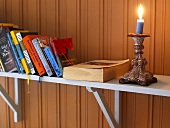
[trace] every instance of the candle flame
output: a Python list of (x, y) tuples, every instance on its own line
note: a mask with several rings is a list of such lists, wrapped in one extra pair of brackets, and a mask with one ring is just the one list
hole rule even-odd
[(142, 19), (143, 12), (143, 8), (141, 4), (140, 5), (138, 9), (138, 15), (139, 19)]

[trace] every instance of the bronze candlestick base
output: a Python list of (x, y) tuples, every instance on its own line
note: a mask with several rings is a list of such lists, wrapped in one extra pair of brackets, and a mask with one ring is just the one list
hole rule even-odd
[(135, 53), (134, 53), (136, 56), (136, 58), (132, 59), (131, 64), (133, 68), (132, 69), (132, 70), (127, 73), (124, 74), (123, 79), (122, 77), (119, 81), (119, 83), (124, 84), (136, 84), (136, 83), (143, 86), (147, 86), (151, 83), (153, 83), (157, 82), (157, 78), (153, 77), (153, 74), (148, 71), (145, 70), (145, 66), (147, 65), (147, 62), (145, 58), (142, 58), (143, 51), (142, 51), (144, 48), (143, 42), (145, 37), (150, 37), (150, 35), (146, 34), (132, 34), (134, 33), (128, 35), (128, 36), (133, 38), (135, 43), (134, 46)]

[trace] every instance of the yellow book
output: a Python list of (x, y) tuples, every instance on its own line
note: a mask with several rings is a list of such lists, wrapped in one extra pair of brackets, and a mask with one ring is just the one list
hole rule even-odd
[(25, 58), (23, 54), (23, 52), (19, 43), (17, 39), (16, 34), (18, 32), (24, 31), (25, 32), (29, 32), (26, 30), (14, 30), (10, 32), (13, 42), (16, 48), (21, 61), (21, 63), (27, 75), (28, 74), (30, 73), (30, 70)]

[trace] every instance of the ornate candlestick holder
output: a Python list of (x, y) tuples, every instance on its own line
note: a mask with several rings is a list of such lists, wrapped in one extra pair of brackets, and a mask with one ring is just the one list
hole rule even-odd
[(119, 81), (119, 83), (124, 84), (132, 84), (130, 83), (134, 84), (136, 83), (143, 86), (147, 86), (151, 83), (153, 83), (157, 82), (157, 78), (153, 77), (153, 74), (145, 70), (145, 65), (146, 67), (147, 63), (146, 59), (142, 57), (143, 51), (142, 51), (144, 48), (143, 42), (145, 37), (150, 37), (150, 35), (146, 34), (134, 34), (132, 33), (127, 36), (132, 37), (135, 43), (134, 42), (134, 47), (136, 58), (132, 59), (131, 64), (133, 68), (132, 69), (132, 70), (127, 73), (124, 74), (123, 79), (122, 77)]

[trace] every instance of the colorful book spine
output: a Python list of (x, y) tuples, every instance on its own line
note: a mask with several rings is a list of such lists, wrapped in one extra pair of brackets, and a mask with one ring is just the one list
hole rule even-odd
[(18, 73), (22, 73), (23, 74), (24, 73), (22, 65), (19, 59), (19, 57), (15, 47), (12, 40), (9, 32), (7, 32), (7, 36), (11, 47), (13, 52), (14, 57), (18, 71)]
[(24, 57), (23, 53), (21, 49), (20, 44), (19, 44), (14, 31), (11, 31), (10, 33), (16, 48), (18, 53), (21, 60), (21, 62), (26, 73), (27, 74), (31, 73), (30, 72), (30, 70), (27, 63), (25, 58)]
[(36, 52), (37, 52), (44, 67), (46, 71), (48, 76), (52, 76), (53, 74), (47, 61), (40, 46), (38, 42), (39, 41), (38, 38), (36, 38), (32, 40), (32, 42), (34, 46), (35, 50), (36, 48)]
[(39, 75), (41, 76), (45, 74), (46, 72), (42, 63), (35, 49), (33, 43), (32, 45), (32, 40), (38, 36), (30, 35), (28, 35), (24, 37), (23, 40), (24, 45), (26, 48), (30, 56), (32, 61), (33, 61), (33, 65), (34, 64), (36, 69), (37, 69)]
[(57, 52), (55, 48), (54, 42), (52, 40), (50, 43), (54, 53), (56, 59), (61, 73), (63, 76), (63, 68), (59, 57)]
[(50, 62), (55, 72), (55, 73), (57, 76), (58, 77), (62, 76), (62, 72), (61, 74), (60, 69), (55, 59), (51, 50), (49, 46), (48, 46), (44, 48), (44, 51)]
[(9, 44), (9, 42), (7, 38), (6, 32), (6, 28), (5, 27), (1, 27), (0, 30), (0, 57), (2, 61), (4, 68), (6, 72), (10, 72), (17, 71), (17, 68), (12, 54), (12, 50)]
[(35, 74), (36, 73), (33, 65), (29, 55), (23, 43), (21, 34), (20, 33), (19, 31), (17, 34), (16, 32), (16, 36), (20, 45), (23, 52), (23, 53), (28, 65), (31, 72), (31, 74)]

